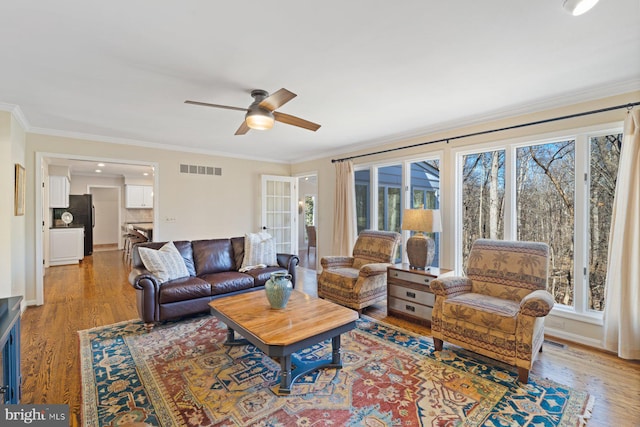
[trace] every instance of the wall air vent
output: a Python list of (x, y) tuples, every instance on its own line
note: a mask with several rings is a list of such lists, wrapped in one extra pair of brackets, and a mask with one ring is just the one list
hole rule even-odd
[(180, 173), (201, 175), (216, 176), (222, 176), (222, 168), (207, 166), (196, 165), (180, 164)]

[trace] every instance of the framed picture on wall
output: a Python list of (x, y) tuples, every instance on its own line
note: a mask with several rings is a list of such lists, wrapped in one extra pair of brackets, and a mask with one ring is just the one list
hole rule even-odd
[(19, 164), (15, 164), (15, 185), (14, 206), (14, 210), (15, 216), (21, 216), (25, 214), (25, 168)]

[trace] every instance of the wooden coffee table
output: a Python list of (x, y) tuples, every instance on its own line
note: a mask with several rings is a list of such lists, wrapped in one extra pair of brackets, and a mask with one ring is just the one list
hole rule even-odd
[[(294, 290), (286, 307), (279, 310), (271, 308), (263, 290), (216, 299), (210, 302), (211, 312), (228, 326), (226, 345), (244, 345), (251, 343), (272, 358), (279, 359), (281, 367), (281, 378), (278, 394), (290, 394), (292, 384), (298, 377), (312, 371), (323, 368), (341, 368), (340, 343), (340, 335), (353, 329), (359, 316), (357, 312), (325, 300), (319, 299)], [(309, 362), (302, 362), (294, 353), (330, 338), (332, 342), (332, 359)], [(235, 330), (245, 339), (235, 339)], [(292, 371), (292, 359), (295, 369)]]

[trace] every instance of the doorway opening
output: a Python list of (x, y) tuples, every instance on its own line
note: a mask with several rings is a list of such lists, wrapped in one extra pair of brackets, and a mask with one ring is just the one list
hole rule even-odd
[(317, 174), (311, 174), (298, 176), (298, 234), (299, 238), (298, 245), (298, 256), (300, 260), (299, 266), (311, 269), (316, 270), (319, 262), (317, 249), (319, 232), (318, 211), (318, 185)]

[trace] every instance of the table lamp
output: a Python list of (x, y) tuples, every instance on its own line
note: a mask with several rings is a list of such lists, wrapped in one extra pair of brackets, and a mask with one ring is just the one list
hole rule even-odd
[(421, 270), (427, 269), (432, 263), (435, 253), (435, 241), (422, 233), (427, 232), (439, 232), (442, 230), (439, 210), (417, 209), (405, 209), (402, 224), (402, 230), (416, 231), (417, 233), (408, 239), (406, 247), (410, 268)]

